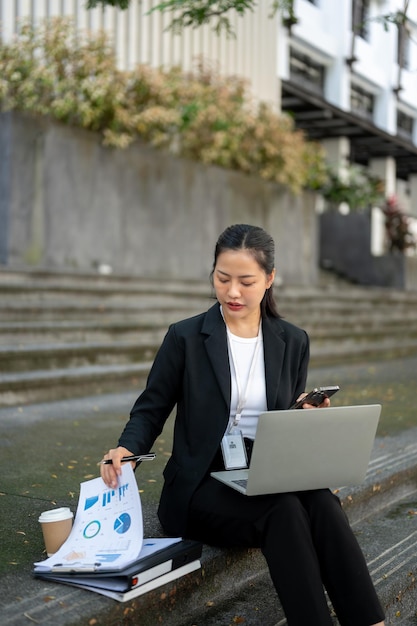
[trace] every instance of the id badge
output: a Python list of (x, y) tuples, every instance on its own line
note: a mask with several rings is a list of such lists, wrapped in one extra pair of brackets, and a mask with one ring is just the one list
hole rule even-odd
[(232, 433), (224, 435), (221, 443), (221, 447), (225, 469), (227, 470), (234, 469), (240, 469), (247, 468), (247, 459), (246, 450), (242, 433), (240, 430), (236, 430)]

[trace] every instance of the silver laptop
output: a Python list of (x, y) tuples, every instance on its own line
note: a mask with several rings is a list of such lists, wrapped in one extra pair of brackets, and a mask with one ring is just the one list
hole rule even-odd
[(356, 485), (364, 481), (368, 466), (381, 411), (381, 405), (368, 405), (333, 407), (319, 409), (270, 411), (260, 415), (249, 469), (214, 472), (210, 475), (246, 495), (256, 495)]

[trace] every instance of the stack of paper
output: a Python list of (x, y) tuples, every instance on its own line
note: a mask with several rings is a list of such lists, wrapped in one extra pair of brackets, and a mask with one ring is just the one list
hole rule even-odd
[(73, 528), (70, 535), (58, 552), (44, 561), (35, 563), (34, 576), (77, 586), (106, 595), (120, 601), (126, 601), (178, 578), (201, 567), (200, 560), (202, 545), (196, 542), (179, 538), (166, 538), (144, 539), (141, 503), (134, 474), (130, 464), (125, 464), (117, 489), (109, 489), (100, 478), (81, 483), (80, 495)]

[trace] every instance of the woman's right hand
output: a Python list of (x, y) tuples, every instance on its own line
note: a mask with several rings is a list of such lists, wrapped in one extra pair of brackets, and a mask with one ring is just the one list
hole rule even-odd
[[(118, 478), (121, 474), (122, 470), (121, 458), (128, 456), (133, 456), (134, 453), (123, 447), (120, 446), (115, 449), (110, 449), (108, 453), (104, 455), (103, 460), (112, 460), (112, 464), (105, 464), (101, 463), (100, 468), (100, 473), (103, 480), (109, 488), (116, 488), (118, 485)], [(136, 464), (135, 462), (131, 462), (133, 468), (135, 468)]]

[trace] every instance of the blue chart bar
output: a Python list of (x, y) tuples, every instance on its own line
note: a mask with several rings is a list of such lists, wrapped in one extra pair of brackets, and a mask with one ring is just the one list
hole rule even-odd
[(114, 489), (110, 491), (108, 491), (103, 494), (102, 506), (107, 506), (105, 505), (110, 504), (112, 497), (114, 497), (115, 493)]

